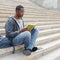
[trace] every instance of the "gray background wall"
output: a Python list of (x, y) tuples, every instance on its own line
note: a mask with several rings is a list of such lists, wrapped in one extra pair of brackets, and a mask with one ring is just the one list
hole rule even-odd
[[(48, 8), (48, 9), (55, 9), (55, 10), (60, 10), (60, 0), (57, 0), (57, 2), (55, 2), (55, 0), (54, 1), (53, 3), (50, 2), (50, 4), (49, 3), (50, 7), (47, 7), (48, 4), (46, 6), (43, 6), (44, 1), (48, 2), (48, 0), (30, 0), (38, 4), (38, 5), (40, 5), (41, 7)], [(54, 6), (54, 4), (56, 4), (56, 6)], [(51, 5), (53, 5), (52, 7)], [(51, 0), (50, 0), (51, 1)], [(54, 3), (55, 2), (55, 3)], [(50, 4), (51, 4), (51, 5)]]

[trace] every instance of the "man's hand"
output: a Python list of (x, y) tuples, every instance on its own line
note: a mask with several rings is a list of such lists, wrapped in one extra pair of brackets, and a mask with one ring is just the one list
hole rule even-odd
[(22, 29), (19, 31), (22, 32), (27, 31), (27, 27), (26, 27)]

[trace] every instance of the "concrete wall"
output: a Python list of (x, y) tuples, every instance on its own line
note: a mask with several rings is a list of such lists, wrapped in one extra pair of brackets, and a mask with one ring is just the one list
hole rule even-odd
[(58, 0), (58, 8), (60, 11), (60, 0)]
[(30, 0), (40, 5), (42, 5), (44, 0)]
[(42, 6), (46, 7), (47, 8), (57, 8), (57, 0), (44, 0)]
[(31, 0), (41, 6), (46, 8), (53, 9), (60, 10), (60, 0)]

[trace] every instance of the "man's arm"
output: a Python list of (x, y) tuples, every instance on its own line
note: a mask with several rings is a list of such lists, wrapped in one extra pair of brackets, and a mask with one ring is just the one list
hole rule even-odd
[(8, 20), (5, 26), (6, 31), (6, 35), (9, 37), (14, 37), (20, 33), (20, 31), (17, 31), (13, 32), (13, 26), (14, 28), (12, 20)]

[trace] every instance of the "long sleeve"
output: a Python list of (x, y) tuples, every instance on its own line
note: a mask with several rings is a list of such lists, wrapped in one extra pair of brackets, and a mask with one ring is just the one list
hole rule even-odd
[(6, 36), (13, 38), (14, 37), (20, 33), (20, 31), (13, 31), (14, 27), (12, 20), (8, 20), (5, 26), (6, 32)]

